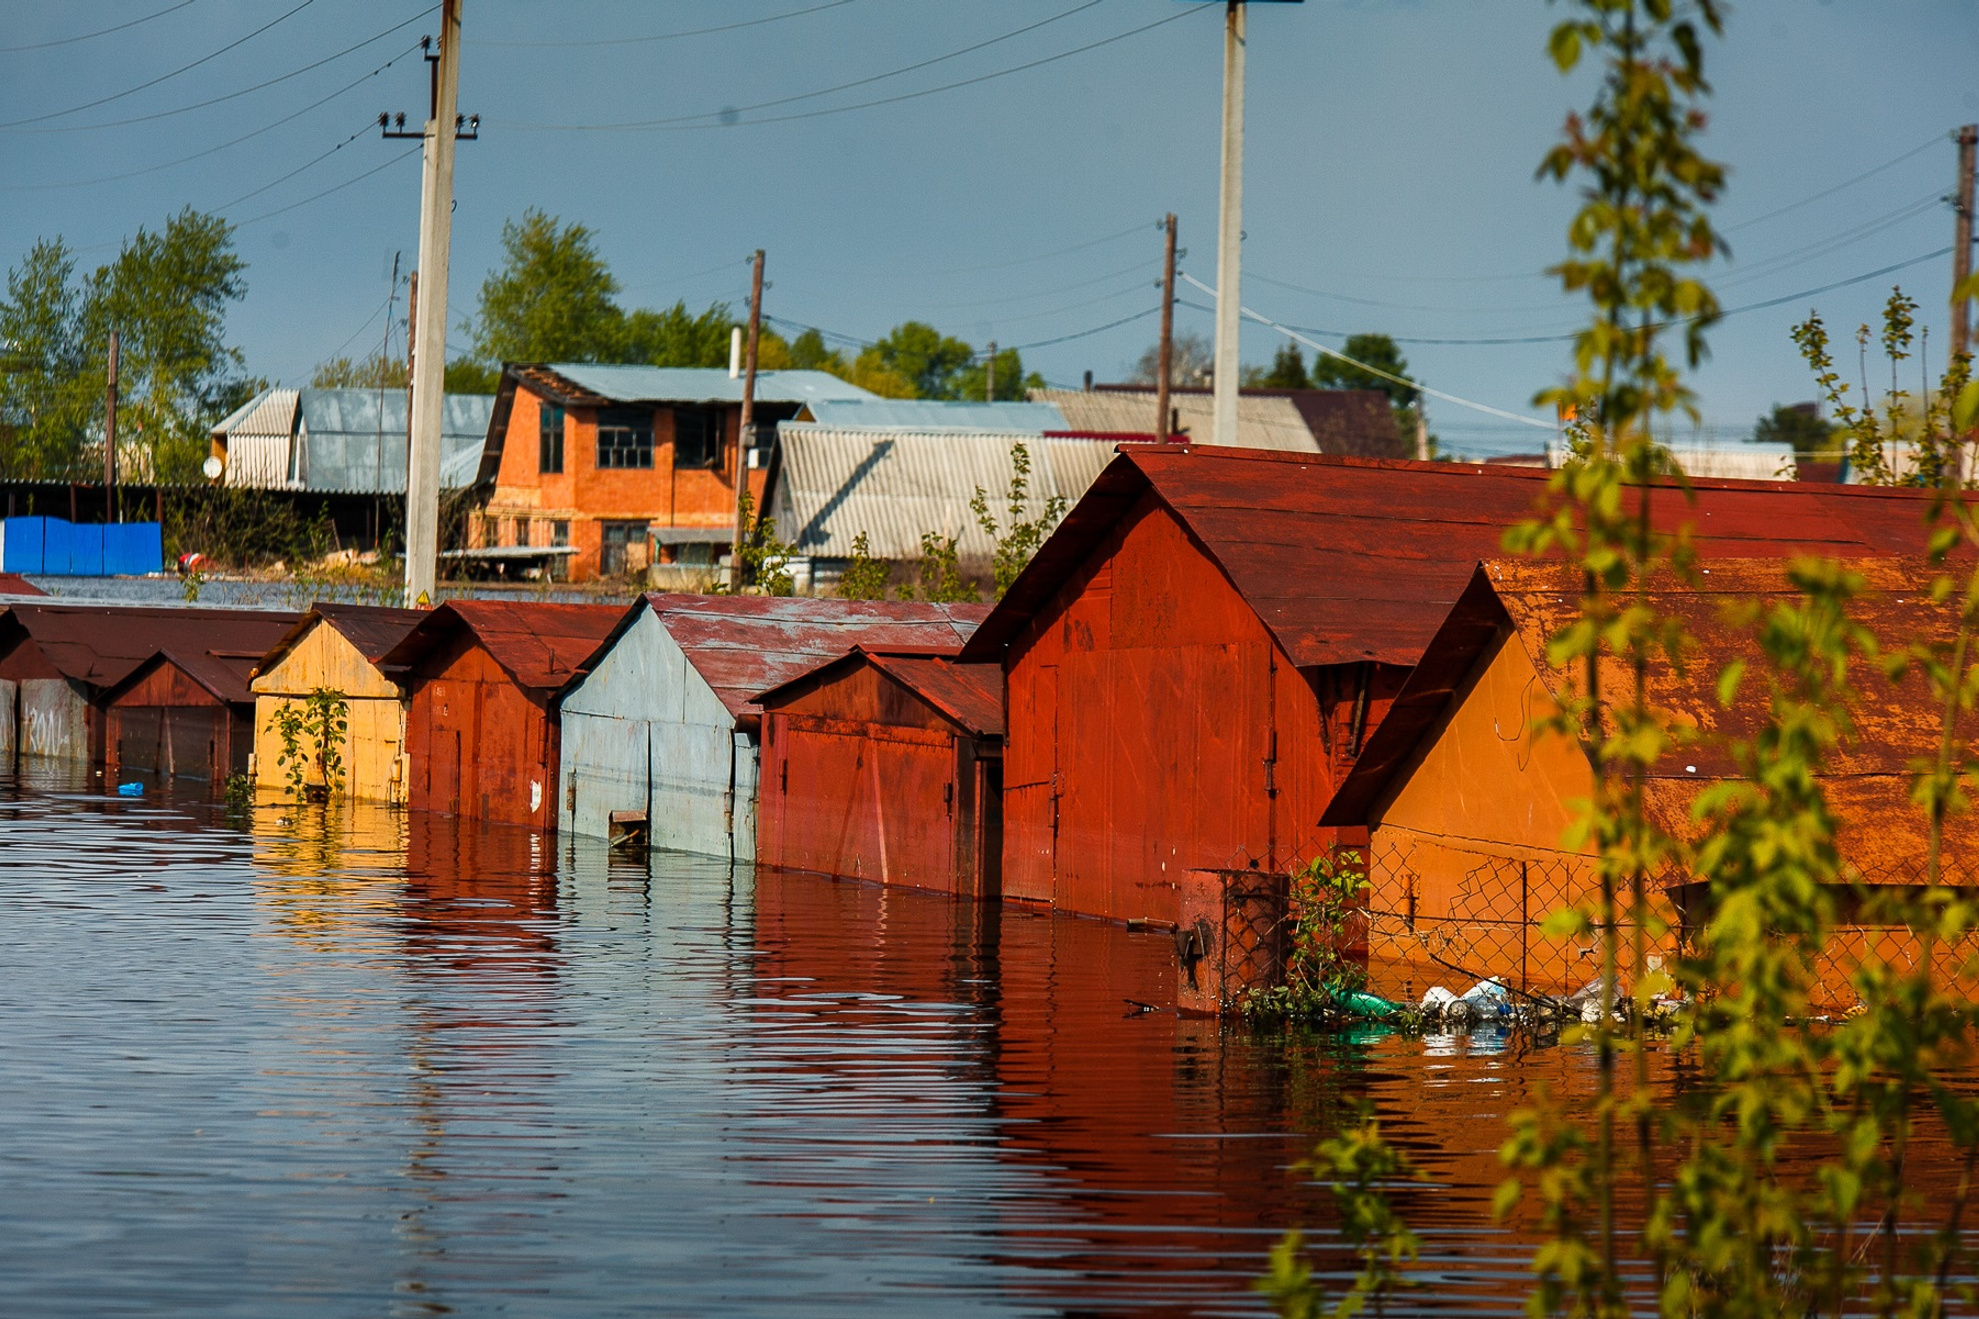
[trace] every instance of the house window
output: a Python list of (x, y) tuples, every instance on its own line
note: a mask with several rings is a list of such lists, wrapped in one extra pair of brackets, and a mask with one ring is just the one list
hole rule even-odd
[(539, 474), (561, 474), (564, 470), (565, 414), (563, 408), (545, 403), (539, 407)]
[(623, 573), (633, 566), (630, 552), (635, 545), (642, 549), (649, 532), (649, 524), (642, 522), (620, 521), (606, 521), (601, 524), (601, 544), (600, 571), (603, 576), (614, 576)]
[(550, 545), (554, 547), (569, 546), (570, 524), (567, 520), (556, 520), (551, 523), (551, 538)]
[(653, 465), (653, 430), (651, 413), (640, 410), (621, 409), (602, 411), (598, 417), (597, 467), (601, 469), (651, 469)]
[(712, 470), (721, 468), (724, 412), (714, 408), (677, 408), (673, 410), (675, 450), (674, 463), (676, 469)]

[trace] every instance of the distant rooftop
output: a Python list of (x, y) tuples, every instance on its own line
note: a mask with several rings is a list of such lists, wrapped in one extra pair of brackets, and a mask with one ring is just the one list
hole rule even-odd
[(1046, 431), (1061, 431), (1069, 428), (1064, 413), (1051, 402), (1011, 402), (910, 400), (869, 397), (855, 400), (825, 399), (806, 404), (807, 419), (831, 428), (862, 431), (899, 430), (925, 433), (946, 431), (1040, 435)]
[[(557, 377), (596, 399), (612, 402), (740, 403), (744, 380), (730, 376), (725, 368), (678, 368), (612, 364), (552, 363), (535, 365), (505, 364), (505, 373), (542, 372)], [(817, 401), (877, 400), (870, 392), (825, 372), (809, 370), (760, 371), (756, 377), (755, 397), (759, 402), (805, 404)]]
[[(409, 402), (404, 389), (354, 388), (267, 389), (215, 426), (211, 434), (227, 450), (225, 480), (227, 486), (348, 494), (399, 494), (405, 491)], [(473, 483), (494, 402), (493, 396), (447, 394), (442, 413), (442, 488), (458, 489)]]

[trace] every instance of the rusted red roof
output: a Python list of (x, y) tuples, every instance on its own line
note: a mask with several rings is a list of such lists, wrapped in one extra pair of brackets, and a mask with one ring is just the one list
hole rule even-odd
[(254, 675), (272, 667), (313, 628), (320, 624), (331, 627), (353, 645), (368, 660), (375, 666), (428, 615), (426, 611), (317, 601), (255, 667)]
[(950, 657), (881, 654), (869, 654), (872, 665), (896, 680), (970, 732), (980, 736), (1002, 737), (1005, 730), (1004, 701), (1004, 675), (1000, 664), (960, 664)]
[(654, 593), (644, 598), (691, 663), (734, 716), (755, 716), (755, 696), (820, 667), (820, 663), (862, 646), (871, 649), (913, 651), (958, 651), (990, 611), (989, 605), (847, 600), (798, 597), (718, 596)]
[(32, 645), (63, 677), (104, 690), (122, 683), (137, 667), (162, 650), (201, 656), (209, 651), (258, 659), (292, 627), (299, 616), (294, 612), (183, 606), (129, 606), (110, 604), (12, 604), (0, 618), (0, 656), (21, 645)]
[[(1411, 666), (1421, 655), (1482, 559), (1497, 556), (1505, 529), (1531, 515), (1550, 473), (1500, 465), (1431, 463), (1208, 449), (1202, 446), (1133, 446), (1120, 453), (1058, 528), (963, 652), (967, 662), (995, 660), (1141, 498), (1150, 494), (1179, 517), (1300, 668), (1365, 660)], [(1666, 530), (1689, 520), (1706, 556), (1886, 556), (1922, 550), (1928, 493), (1910, 490), (1696, 479), (1694, 504), (1674, 484), (1655, 491), (1653, 517)]]
[[(1797, 598), (1780, 559), (1717, 559), (1696, 588), (1671, 578), (1646, 594), (1658, 613), (1681, 621), (1691, 640), (1680, 666), (1658, 660), (1648, 670), (1649, 701), (1701, 736), (1665, 758), (1649, 778), (1650, 811), (1673, 833), (1690, 831), (1690, 806), (1703, 786), (1739, 773), (1725, 741), (1752, 738), (1766, 718), (1761, 656), (1749, 622), (1739, 613)], [(1579, 616), (1579, 573), (1560, 563), (1507, 559), (1482, 562), (1326, 810), (1322, 825), (1360, 825), (1406, 768), (1496, 639), (1510, 632), (1553, 695), (1571, 694), (1581, 675), (1552, 667), (1545, 658), (1549, 639)], [(1898, 875), (1922, 857), (1925, 820), (1910, 802), (1911, 764), (1933, 754), (1943, 714), (1920, 673), (1893, 684), (1866, 661), (1853, 677), (1861, 696), (1851, 711), (1853, 727), (1821, 775), (1837, 816), (1861, 826), (1848, 840), (1847, 856), (1872, 877)], [(1849, 560), (1868, 587), (1851, 605), (1850, 614), (1888, 644), (1950, 641), (1958, 626), (1955, 608), (1931, 599), (1930, 583), (1942, 570), (1914, 557)], [(1740, 696), (1728, 710), (1717, 702), (1717, 676), (1736, 659), (1752, 666)], [(1611, 656), (1603, 659), (1603, 681), (1609, 691), (1629, 691), (1630, 675)], [(1974, 820), (1968, 814), (1953, 823), (1968, 853)]]
[(431, 611), (377, 662), (382, 669), (401, 673), (414, 668), (430, 653), (463, 630), (472, 634), (475, 640), (519, 686), (542, 694), (558, 691), (576, 677), (628, 613), (624, 606), (568, 604), (527, 601), (459, 600), (446, 603)]
[(12, 595), (43, 596), (47, 594), (34, 585), (23, 576), (15, 573), (0, 573), (0, 596)]
[(143, 680), (146, 675), (165, 665), (176, 667), (190, 680), (223, 703), (252, 705), (255, 697), (248, 684), (258, 657), (249, 655), (195, 651), (162, 650), (140, 664), (105, 697), (108, 704), (121, 704), (120, 697)]

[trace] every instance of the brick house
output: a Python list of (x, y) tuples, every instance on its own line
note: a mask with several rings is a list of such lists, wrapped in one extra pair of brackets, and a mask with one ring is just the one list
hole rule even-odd
[[(713, 565), (733, 538), (735, 498), (734, 474), (743, 381), (724, 370), (623, 365), (510, 363), (505, 365), (476, 479), (487, 500), (469, 521), (470, 547), (575, 547), (559, 574), (580, 581), (642, 569), (652, 562)], [(791, 370), (758, 373), (755, 400), (756, 437), (748, 463), (751, 492), (760, 505), (776, 423), (794, 417), (812, 401), (870, 399), (874, 395), (824, 372)]]

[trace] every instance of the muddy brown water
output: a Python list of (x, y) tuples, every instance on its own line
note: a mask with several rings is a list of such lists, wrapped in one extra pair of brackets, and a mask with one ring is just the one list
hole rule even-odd
[(1285, 1226), (1308, 1227), (1329, 1266), (1342, 1269), (1325, 1192), (1292, 1167), (1321, 1135), (1369, 1102), (1426, 1174), (1403, 1200), (1425, 1243), (1416, 1290), (1394, 1312), (1519, 1313), (1525, 1254), (1489, 1213), (1504, 1115), (1538, 1084), (1584, 1092), (1591, 1062), (1573, 1049), (1520, 1050), (1503, 1038), (1265, 1036), (1133, 1006), (1173, 1001), (1174, 949), (1165, 934), (662, 854), (635, 860), (514, 830), (384, 810), (300, 811), (268, 800), (243, 813), (155, 785), (144, 799), (107, 798), (86, 773), (44, 765), (0, 783), (0, 1014), (0, 1312), (77, 1316), (1258, 1314), (1249, 1284)]

